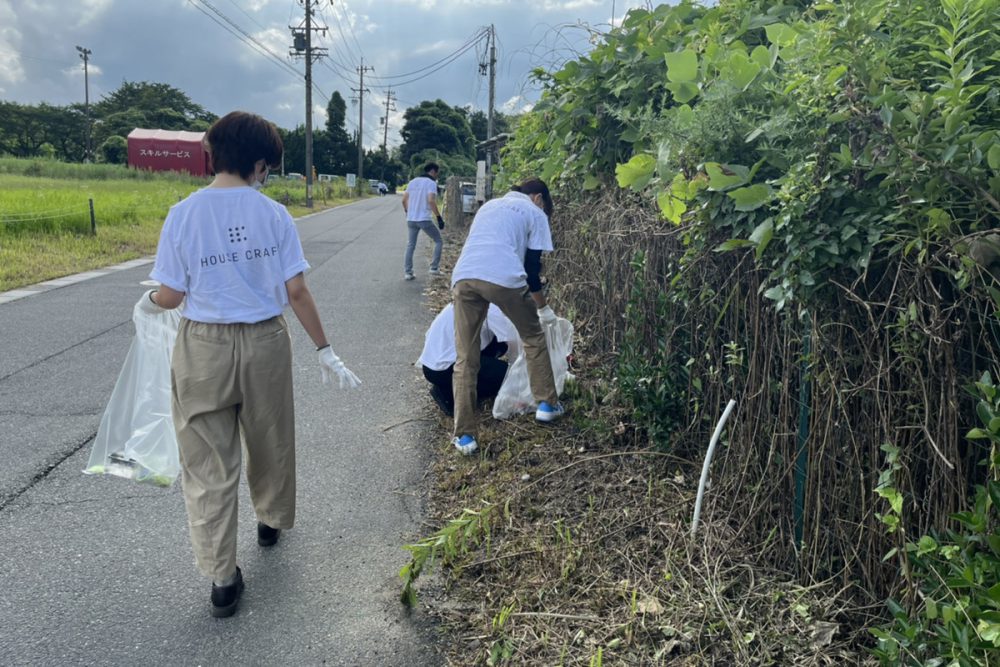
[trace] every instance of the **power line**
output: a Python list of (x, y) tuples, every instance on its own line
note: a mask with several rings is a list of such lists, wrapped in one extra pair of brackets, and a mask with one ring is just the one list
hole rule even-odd
[(255, 24), (263, 30), (268, 30), (268, 28), (259, 23), (254, 17), (245, 10), (234, 0), (228, 0), (234, 7), (246, 16)]
[[(289, 73), (293, 74), (297, 77), (303, 76), (299, 71), (250, 35), (244, 31), (234, 22), (205, 0), (197, 0), (206, 6), (201, 6), (194, 0), (188, 0), (188, 3), (235, 37), (261, 55), (266, 57)], [(206, 7), (211, 9), (218, 17), (209, 12)]]
[(438, 60), (431, 63), (414, 71), (401, 74), (378, 76), (371, 77), (380, 80), (385, 80), (405, 78), (410, 78), (436, 66), (455, 56), (468, 51), (471, 46), (477, 46), (488, 33), (488, 29), (481, 28), (463, 44), (454, 51)]
[[(347, 47), (348, 41), (341, 24), (345, 21), (339, 20), (340, 16), (339, 11), (337, 14), (338, 18), (335, 22), (338, 32), (342, 39), (344, 46)], [(347, 61), (351, 64), (352, 68), (357, 66), (354, 60), (351, 59), (348, 51)], [(331, 0), (331, 6), (333, 6), (333, 1)], [(361, 57), (363, 61), (363, 53)], [(359, 51), (360, 54), (360, 48)]]
[[(334, 22), (337, 26), (342, 39), (345, 43), (342, 48), (340, 41), (334, 40), (332, 34), (329, 36), (332, 49), (336, 54), (336, 58), (330, 58), (341, 72), (346, 72), (349, 77), (353, 77), (353, 72), (357, 65), (352, 58), (340, 25), (340, 18), (338, 14)], [(319, 10), (321, 15), (328, 24), (331, 22), (326, 15), (325, 8), (321, 7)]]
[[(364, 53), (359, 41), (357, 39), (353, 24), (350, 20), (349, 15), (349, 10), (346, 4), (345, 0), (340, 0), (340, 4), (343, 8), (344, 16), (346, 21), (352, 38), (357, 49), (357, 51), (363, 61), (364, 57)], [(331, 0), (331, 6), (334, 6), (334, 0)]]
[(385, 89), (389, 87), (401, 87), (426, 78), (434, 74), (448, 66), (474, 47), (476, 43), (471, 43), (461, 50), (456, 52), (444, 62), (433, 69), (423, 74), (401, 82), (390, 82), (383, 85), (373, 84), (376, 88)]

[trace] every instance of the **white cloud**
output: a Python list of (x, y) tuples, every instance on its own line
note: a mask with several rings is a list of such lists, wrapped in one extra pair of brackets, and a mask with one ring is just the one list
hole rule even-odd
[(527, 112), (533, 108), (534, 104), (526, 99), (521, 95), (515, 95), (499, 106), (501, 111), (508, 114), (517, 114)]
[(6, 55), (0, 59), (0, 81), (16, 83), (22, 80), (25, 74), (21, 62), (19, 47), (21, 40), (21, 34), (16, 26), (17, 18), (9, 0), (0, 0), (0, 41), (0, 51)]
[[(252, 33), (253, 37), (267, 48), (271, 52), (280, 58), (287, 61), (287, 56), (291, 40), (290, 34), (287, 30), (283, 30), (276, 28), (269, 28), (269, 29)], [(248, 48), (240, 50), (245, 60), (257, 64), (266, 64), (266, 59), (252, 49)]]
[[(78, 79), (82, 80), (84, 77), (84, 69), (82, 61), (77, 65), (69, 67), (62, 70), (63, 75), (71, 79)], [(92, 79), (97, 76), (103, 74), (103, 70), (92, 62), (90, 62), (87, 67), (87, 76)]]
[(104, 12), (109, 10), (113, 4), (115, 0), (78, 0), (77, 3), (55, 2), (49, 4), (54, 6), (60, 15), (64, 15), (67, 11), (71, 12), (75, 11), (79, 14), (76, 19), (76, 25), (79, 27), (84, 26), (99, 19)]
[(443, 39), (429, 44), (424, 44), (415, 49), (411, 55), (418, 56), (428, 54), (437, 54), (439, 58), (441, 55), (449, 53), (461, 44), (460, 41)]
[(541, 3), (541, 9), (544, 11), (560, 11), (577, 10), (596, 7), (602, 4), (599, 0), (544, 0)]

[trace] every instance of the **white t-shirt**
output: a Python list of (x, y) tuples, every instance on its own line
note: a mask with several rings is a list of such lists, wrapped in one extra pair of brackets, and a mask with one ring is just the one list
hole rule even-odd
[(407, 206), (407, 221), (432, 221), (432, 212), (428, 200), (428, 195), (432, 194), (437, 197), (437, 182), (429, 177), (422, 176), (412, 179), (407, 186), (408, 199)]
[(197, 191), (171, 208), (163, 225), (151, 278), (186, 295), (181, 315), (191, 320), (206, 323), (256, 323), (281, 314), (288, 301), (285, 282), (308, 268), (294, 222), (285, 207), (250, 187), (208, 188)]
[(509, 192), (503, 197), (486, 202), (477, 212), (460, 256), (452, 272), (452, 287), (461, 280), (478, 279), (509, 288), (518, 288), (527, 286), (524, 262), (527, 249), (546, 251), (553, 251), (550, 229), (547, 216), (527, 195), (517, 192)]
[[(436, 371), (445, 370), (455, 363), (457, 357), (455, 344), (453, 304), (448, 304), (436, 317), (425, 335), (425, 343), (418, 363)], [(500, 310), (496, 305), (490, 304), (485, 321), (480, 331), (480, 350), (485, 349), (495, 335), (500, 342), (520, 344), (516, 329), (513, 324)]]

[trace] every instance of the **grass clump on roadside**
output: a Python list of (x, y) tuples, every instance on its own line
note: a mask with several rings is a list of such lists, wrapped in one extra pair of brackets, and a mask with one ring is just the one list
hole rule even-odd
[[(772, 543), (748, 544), (739, 509), (707, 504), (696, 539), (688, 536), (701, 463), (656, 450), (620, 403), (613, 379), (602, 377), (613, 364), (588, 352), (587, 339), (579, 333), (575, 342), (575, 383), (568, 383), (564, 397), (570, 414), (557, 425), (539, 425), (528, 416), (495, 422), (485, 406), (479, 435), (480, 453), (470, 458), (460, 457), (447, 442), (451, 419), (439, 417), (440, 434), (425, 532), (406, 546), (411, 561), (401, 570), (403, 603), (420, 606), (439, 621), (448, 665), (701, 665), (798, 664), (821, 665), (862, 664), (866, 658), (861, 606), (831, 581), (804, 585), (769, 561)], [(433, 311), (449, 301), (443, 278), (431, 282), (425, 295)], [(448, 228), (442, 269), (447, 275), (461, 245), (452, 240), (463, 231)]]

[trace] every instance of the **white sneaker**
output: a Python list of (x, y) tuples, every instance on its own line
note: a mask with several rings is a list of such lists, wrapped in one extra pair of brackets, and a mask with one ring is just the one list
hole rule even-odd
[(460, 437), (453, 438), (452, 443), (458, 451), (464, 455), (468, 456), (474, 453), (477, 448), (477, 443), (474, 437), (467, 434)]
[(541, 401), (536, 411), (535, 419), (540, 422), (549, 423), (557, 420), (565, 414), (565, 407), (560, 403), (552, 405), (545, 401)]
[(415, 279), (415, 275), (411, 272), (406, 272), (408, 273), (404, 273), (404, 280), (409, 281), (413, 280)]
[(436, 276), (442, 275), (442, 272), (438, 269), (433, 269), (433, 268), (428, 271), (429, 275)]

